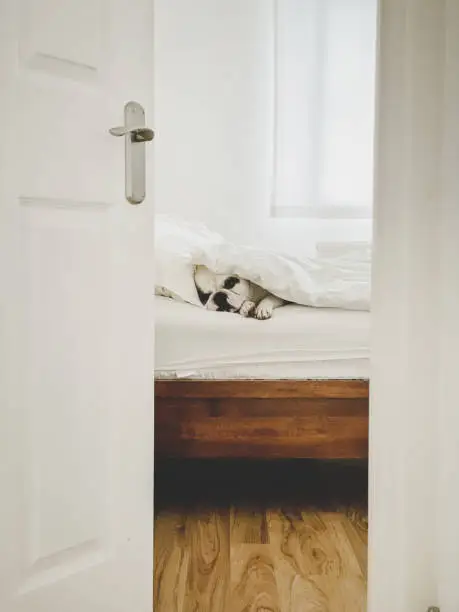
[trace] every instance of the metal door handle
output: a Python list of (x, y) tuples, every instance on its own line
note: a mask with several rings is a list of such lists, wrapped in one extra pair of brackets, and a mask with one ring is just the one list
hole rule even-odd
[(125, 194), (128, 201), (133, 204), (140, 204), (145, 199), (146, 193), (145, 181), (146, 169), (145, 143), (154, 139), (154, 134), (153, 130), (145, 126), (145, 112), (143, 108), (139, 103), (131, 101), (126, 104), (124, 108), (124, 126), (110, 128), (109, 133), (118, 137), (125, 136)]
[(131, 127), (121, 126), (119, 127), (112, 128), (108, 131), (114, 136), (120, 137), (130, 134), (131, 138), (131, 142), (145, 142), (153, 140), (154, 136), (154, 132), (152, 129), (145, 127)]

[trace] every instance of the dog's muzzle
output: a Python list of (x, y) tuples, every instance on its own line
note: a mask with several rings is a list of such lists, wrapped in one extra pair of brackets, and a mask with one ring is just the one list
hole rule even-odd
[(237, 313), (241, 308), (244, 302), (246, 301), (245, 298), (229, 290), (223, 290), (225, 289), (217, 291), (211, 295), (207, 303), (206, 308), (210, 310)]

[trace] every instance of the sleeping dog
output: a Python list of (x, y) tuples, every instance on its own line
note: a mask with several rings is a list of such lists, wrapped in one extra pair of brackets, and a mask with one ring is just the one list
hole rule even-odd
[(252, 317), (262, 320), (271, 318), (274, 309), (287, 304), (284, 300), (275, 296), (253, 282), (234, 275), (222, 275), (216, 274), (204, 266), (196, 266), (194, 278), (200, 300), (207, 309), (217, 311), (236, 313), (244, 317)]

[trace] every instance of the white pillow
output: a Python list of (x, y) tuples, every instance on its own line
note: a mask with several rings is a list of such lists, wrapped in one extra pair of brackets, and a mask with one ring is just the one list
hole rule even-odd
[(197, 254), (210, 245), (220, 244), (224, 240), (221, 236), (207, 229), (203, 224), (190, 222), (178, 217), (159, 214), (155, 219), (155, 294), (160, 295), (170, 295), (175, 299), (197, 305), (202, 307), (194, 281), (194, 261)]

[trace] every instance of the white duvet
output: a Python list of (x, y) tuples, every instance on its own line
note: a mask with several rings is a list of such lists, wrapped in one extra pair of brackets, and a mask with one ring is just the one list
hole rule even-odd
[(339, 308), (357, 310), (370, 310), (370, 260), (367, 247), (350, 255), (342, 254), (326, 257), (319, 254), (314, 258), (299, 259), (280, 253), (231, 243), (202, 225), (158, 214), (155, 231), (156, 243), (156, 292), (200, 305), (193, 279), (194, 266), (202, 264), (219, 274), (235, 274), (255, 282), (274, 294), (290, 302), (306, 306)]

